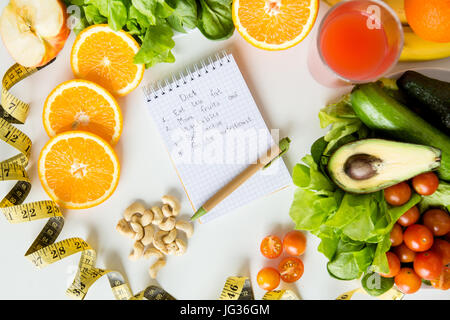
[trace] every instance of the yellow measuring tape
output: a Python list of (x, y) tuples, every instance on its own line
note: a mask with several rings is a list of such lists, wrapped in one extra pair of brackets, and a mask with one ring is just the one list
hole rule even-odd
[[(219, 300), (254, 300), (254, 296), (252, 287), (250, 281), (248, 277), (228, 277), (226, 281), (223, 289), (220, 295)], [(300, 300), (297, 296), (293, 291), (289, 290), (275, 290), (267, 292), (263, 297), (263, 300)]]
[(27, 68), (15, 63), (5, 74), (2, 80), (2, 85), (0, 115), (0, 139), (19, 151), (19, 154), (0, 162), (0, 181), (9, 181), (13, 180), (17, 182), (10, 191), (0, 202), (0, 209), (8, 221), (13, 224), (33, 221), (41, 219), (49, 219), (44, 227), (25, 254), (25, 257), (37, 267), (42, 268), (81, 251), (81, 256), (76, 275), (72, 284), (65, 292), (71, 297), (77, 299), (84, 299), (90, 287), (102, 276), (107, 275), (113, 293), (116, 299), (124, 300), (133, 299), (144, 300), (142, 299), (157, 300), (174, 299), (161, 288), (152, 285), (133, 297), (130, 286), (124, 281), (123, 276), (117, 271), (95, 268), (96, 252), (87, 242), (79, 238), (70, 238), (59, 242), (55, 242), (64, 225), (64, 219), (61, 211), (55, 202), (48, 200), (23, 204), (31, 189), (31, 184), (25, 168), (28, 165), (32, 143), (29, 137), (11, 124), (24, 124), (28, 114), (30, 105), (13, 96), (9, 91), (14, 85), (42, 68)]
[[(404, 295), (402, 292), (395, 287), (392, 287), (391, 289), (384, 293), (376, 297), (379, 299), (384, 300), (399, 300), (403, 299)], [(351, 300), (351, 299), (355, 293), (362, 293), (367, 295), (367, 292), (362, 288), (358, 288), (344, 293), (340, 295), (335, 299), (338, 300)]]

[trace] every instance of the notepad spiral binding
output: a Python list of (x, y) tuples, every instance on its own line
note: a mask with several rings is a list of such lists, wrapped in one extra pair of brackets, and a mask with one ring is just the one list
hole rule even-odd
[(174, 74), (170, 77), (143, 86), (143, 92), (148, 102), (156, 99), (160, 96), (172, 91), (176, 88), (186, 84), (190, 81), (195, 81), (195, 79), (216, 69), (231, 61), (230, 56), (232, 55), (224, 51), (222, 51), (206, 58), (195, 64), (186, 68), (180, 72)]

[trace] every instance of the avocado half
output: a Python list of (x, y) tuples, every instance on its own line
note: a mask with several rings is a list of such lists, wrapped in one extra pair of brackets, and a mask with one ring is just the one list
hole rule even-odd
[(406, 143), (398, 142), (381, 139), (363, 139), (342, 146), (335, 151), (330, 158), (328, 164), (328, 170), (331, 177), (336, 184), (344, 190), (353, 193), (368, 193), (380, 190), (409, 179), (419, 174), (433, 170), (440, 166), (441, 151), (435, 147)]

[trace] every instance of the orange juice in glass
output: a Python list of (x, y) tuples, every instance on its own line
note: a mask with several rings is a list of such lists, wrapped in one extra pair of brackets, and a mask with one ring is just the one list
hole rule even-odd
[(343, 84), (369, 82), (378, 79), (387, 73), (397, 62), (403, 47), (403, 33), (401, 23), (393, 10), (386, 4), (380, 1), (357, 0), (340, 2), (329, 10), (323, 19), (319, 27), (315, 51), (316, 57), (309, 64), (311, 72), (316, 79), (323, 84), (331, 86), (338, 86)]

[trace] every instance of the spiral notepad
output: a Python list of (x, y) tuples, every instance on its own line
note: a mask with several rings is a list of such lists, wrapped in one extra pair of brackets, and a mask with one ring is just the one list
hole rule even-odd
[[(225, 53), (220, 53), (163, 80), (143, 87), (147, 101), (148, 109), (158, 128), (195, 212), (199, 207), (249, 165), (270, 149), (277, 137), (277, 130), (270, 133), (232, 55)], [(200, 219), (201, 222), (207, 222), (262, 196), (269, 194), (288, 186), (291, 182), (291, 177), (283, 161), (279, 158), (268, 168), (259, 172), (248, 180), (217, 206)]]

